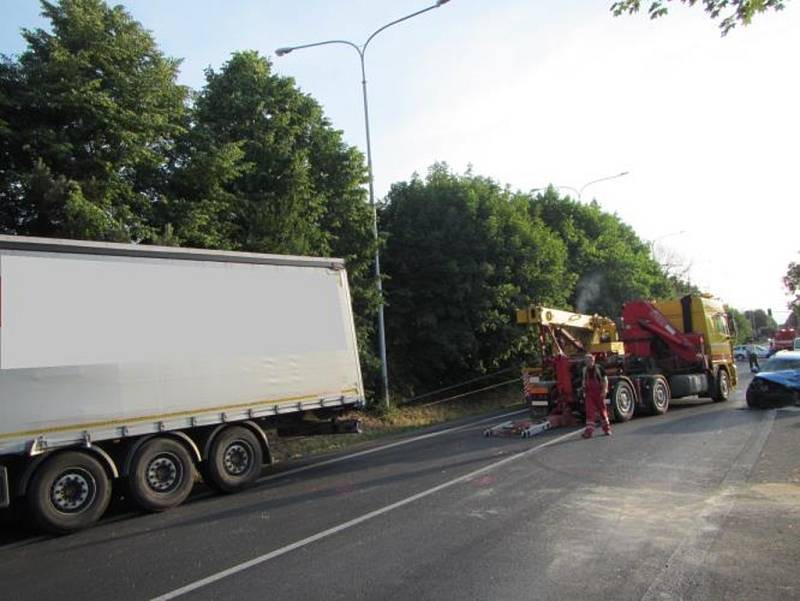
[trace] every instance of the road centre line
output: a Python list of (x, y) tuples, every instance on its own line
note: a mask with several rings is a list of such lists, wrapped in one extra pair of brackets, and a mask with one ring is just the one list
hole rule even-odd
[(481, 474), (526, 457), (575, 435), (583, 431), (579, 429), (567, 433), (527, 450), (516, 453), (503, 459), (441, 484), (328, 529), (217, 573), (184, 586), (152, 599), (151, 601), (168, 601), (187, 594), (241, 572), (348, 529), (372, 519), (456, 485), (470, 480)]
[(440, 430), (430, 433), (406, 439), (392, 443), (337, 457), (262, 477), (257, 482), (264, 482), (303, 472), (320, 467), (359, 457), (419, 441), (450, 433), (466, 430), (487, 422), (494, 421), (520, 414), (527, 413), (528, 409), (523, 409), (516, 411), (497, 415), (472, 422), (461, 426)]

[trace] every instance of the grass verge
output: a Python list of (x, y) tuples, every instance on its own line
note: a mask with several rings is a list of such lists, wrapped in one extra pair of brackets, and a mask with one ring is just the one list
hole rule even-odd
[(276, 462), (302, 458), (346, 448), (389, 436), (412, 432), (419, 429), (501, 409), (523, 408), (519, 386), (510, 385), (497, 390), (448, 402), (433, 404), (425, 406), (407, 406), (393, 407), (382, 416), (364, 410), (341, 416), (345, 419), (361, 419), (363, 432), (359, 434), (345, 434), (281, 438), (273, 431), (268, 433), (271, 443), (271, 451)]

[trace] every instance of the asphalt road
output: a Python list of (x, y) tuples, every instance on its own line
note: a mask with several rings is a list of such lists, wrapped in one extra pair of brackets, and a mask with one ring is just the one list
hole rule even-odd
[(615, 427), (613, 436), (582, 440), (577, 431), (562, 429), (528, 440), (485, 438), (480, 433), (488, 423), (467, 422), (367, 447), (368, 454), (331, 456), (332, 462), (288, 466), (245, 493), (228, 497), (199, 494), (186, 505), (161, 515), (129, 515), (123, 510), (89, 531), (62, 538), (31, 537), (7, 527), (0, 550), (0, 597), (11, 599), (270, 599), (285, 600), (384, 599), (390, 600), (541, 599), (800, 599), (800, 408), (751, 412), (743, 406), (743, 384), (728, 403), (676, 402), (665, 417), (638, 418)]

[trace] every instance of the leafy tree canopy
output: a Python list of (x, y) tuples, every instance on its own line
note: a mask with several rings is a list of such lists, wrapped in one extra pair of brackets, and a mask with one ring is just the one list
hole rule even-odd
[(778, 325), (772, 315), (763, 309), (757, 309), (744, 311), (744, 317), (751, 324), (752, 339), (761, 339), (774, 336), (777, 329)]
[(529, 303), (564, 304), (572, 284), (567, 269), (565, 244), (540, 220), (530, 216), (527, 198), (505, 189), (489, 178), (451, 173), (445, 164), (434, 165), (425, 179), (417, 178), (393, 186), (380, 216), (387, 240), (383, 264), (390, 277), (385, 285), (388, 302), (386, 313), (390, 361), (395, 381), (408, 386), (422, 385), (426, 388), (462, 381), (473, 375), (497, 368), (525, 349), (525, 330), (514, 323), (514, 310)]
[(101, 0), (62, 0), (58, 4), (42, 1), (43, 15), (51, 21), (52, 31), (22, 31), (29, 48), (16, 61), (3, 56), (0, 78), (0, 230), (10, 233), (50, 236), (141, 241), (152, 237), (151, 207), (158, 202), (165, 185), (163, 167), (173, 139), (182, 130), (187, 90), (175, 82), (180, 61), (163, 56), (150, 34), (121, 7), (110, 8)]
[(540, 219), (565, 242), (568, 253), (568, 269), (578, 285), (569, 290), (568, 301), (577, 312), (596, 313), (613, 317), (619, 315), (622, 303), (632, 298), (658, 298), (674, 295), (674, 287), (658, 264), (651, 256), (650, 247), (637, 236), (631, 227), (624, 223), (615, 215), (603, 211), (596, 202), (584, 204), (567, 197), (560, 197), (555, 189), (551, 187), (544, 192), (529, 198), (529, 210), (533, 218)]
[(736, 328), (736, 335), (734, 344), (738, 345), (748, 343), (754, 341), (752, 324), (750, 319), (742, 312), (730, 306), (726, 306), (726, 310), (734, 321)]
[(793, 297), (788, 305), (795, 313), (800, 312), (800, 262), (790, 262), (783, 280), (787, 290)]
[(603, 211), (596, 203), (583, 204), (559, 195), (553, 187), (536, 196), (515, 193), (492, 180), (471, 174), (455, 175), (443, 164), (433, 165), (425, 181), (418, 177), (393, 186), (381, 215), (382, 227), (388, 236), (384, 262), (387, 274), (387, 325), (394, 380), (412, 387), (432, 388), (501, 367), (532, 350), (526, 331), (514, 323), (514, 309), (537, 303), (616, 317), (624, 301), (634, 298), (654, 298), (674, 295), (674, 284), (652, 258), (649, 246), (615, 215)]
[[(755, 15), (770, 10), (780, 10), (784, 8), (786, 0), (702, 0), (701, 3), (708, 14), (714, 19), (722, 18), (719, 24), (722, 35), (725, 35), (738, 24), (746, 25), (750, 23)], [(611, 10), (615, 17), (625, 13), (633, 14), (641, 11), (642, 0), (620, 0), (612, 3)], [(674, 0), (651, 0), (647, 9), (651, 20), (668, 14), (668, 3)], [(682, 3), (692, 6), (698, 3), (698, 0), (678, 0)]]

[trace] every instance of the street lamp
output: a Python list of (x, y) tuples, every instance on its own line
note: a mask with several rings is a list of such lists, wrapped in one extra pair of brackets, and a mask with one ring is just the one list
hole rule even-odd
[(680, 231), (673, 232), (666, 234), (662, 235), (650, 241), (650, 245), (651, 253), (655, 259), (655, 248), (658, 241), (669, 237), (681, 235), (686, 233), (685, 229)]
[(618, 174), (597, 179), (589, 182), (585, 184), (579, 189), (578, 194), (578, 200), (581, 201), (583, 191), (588, 187), (596, 183), (609, 180), (614, 179), (628, 175), (629, 173), (627, 170)]
[(344, 44), (354, 49), (359, 55), (362, 77), (362, 90), (368, 164), (369, 190), (369, 198), (373, 216), (373, 233), (376, 243), (374, 266), (374, 273), (380, 301), (378, 309), (378, 327), (379, 349), (384, 400), (384, 405), (389, 406), (389, 391), (385, 333), (384, 310), (380, 263), (380, 255), (378, 245), (378, 232), (377, 213), (374, 195), (374, 178), (370, 134), (365, 63), (365, 53), (370, 42), (381, 32), (392, 26), (437, 8), (449, 2), (449, 0), (438, 0), (435, 4), (393, 21), (374, 31), (361, 46), (349, 41), (336, 39), (295, 46), (279, 47), (275, 52), (278, 57), (284, 56), (292, 51), (319, 46), (335, 44)]
[[(578, 189), (570, 186), (554, 185), (551, 187), (558, 189), (565, 189), (570, 190), (576, 193), (578, 201), (582, 202), (582, 192), (588, 187), (599, 182), (610, 180), (628, 175), (631, 172), (625, 171), (617, 174), (592, 180), (586, 183)], [(544, 189), (542, 188), (535, 188), (530, 191), (534, 192)]]

